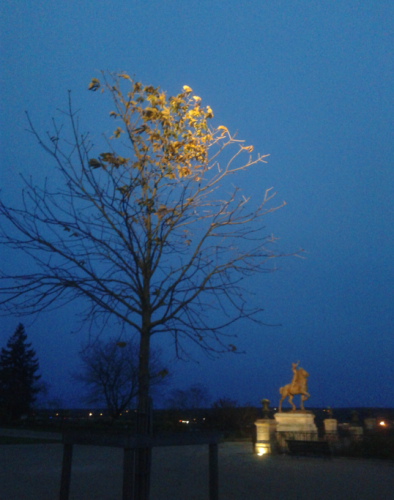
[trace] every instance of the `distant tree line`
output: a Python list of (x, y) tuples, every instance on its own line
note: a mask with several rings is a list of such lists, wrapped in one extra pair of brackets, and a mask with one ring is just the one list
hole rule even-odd
[[(167, 411), (162, 413), (162, 420), (167, 419), (167, 425), (170, 425), (173, 429), (182, 427), (185, 422), (192, 427), (195, 426), (199, 428), (220, 430), (226, 433), (242, 435), (251, 431), (252, 426), (257, 417), (257, 409), (250, 404), (242, 405), (237, 401), (225, 396), (213, 401), (206, 386), (200, 383), (196, 383), (184, 389), (174, 389), (170, 392), (166, 403)], [(187, 420), (192, 417), (194, 420)]]
[[(74, 379), (82, 383), (86, 389), (84, 401), (90, 404), (104, 404), (111, 419), (115, 422), (126, 409), (132, 408), (138, 392), (138, 345), (132, 341), (125, 342), (113, 337), (106, 341), (97, 340), (91, 345), (84, 346), (80, 354), (82, 363), (79, 371), (74, 374)], [(19, 324), (14, 333), (8, 341), (6, 347), (1, 349), (0, 362), (0, 422), (10, 422), (18, 420), (32, 409), (43, 386), (40, 382), (39, 363), (35, 352), (28, 341), (23, 324)], [(165, 405), (167, 409), (160, 420), (173, 420), (175, 424), (169, 424), (173, 429), (179, 421), (179, 415), (187, 412), (205, 409), (208, 418), (204, 418), (204, 427), (213, 428), (231, 432), (240, 431), (255, 419), (255, 409), (250, 406), (241, 407), (238, 402), (227, 397), (220, 398), (213, 402), (207, 387), (200, 383), (195, 383), (184, 389), (175, 388), (168, 392)], [(149, 367), (150, 373), (150, 384), (153, 389), (163, 390), (169, 378), (169, 372), (162, 362), (160, 350), (151, 350)]]

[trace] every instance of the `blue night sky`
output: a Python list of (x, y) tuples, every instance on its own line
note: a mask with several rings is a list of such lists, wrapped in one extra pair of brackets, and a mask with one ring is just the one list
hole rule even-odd
[[(45, 134), (57, 109), (66, 107), (69, 88), (85, 129), (107, 131), (110, 102), (99, 108), (97, 95), (87, 92), (88, 83), (100, 70), (125, 71), (147, 84), (159, 86), (172, 96), (188, 84), (214, 112), (213, 126), (224, 125), (262, 154), (270, 154), (266, 165), (239, 178), (243, 193), (258, 203), (267, 188), (274, 187), (278, 204), (286, 200), (286, 206), (266, 218), (267, 233), (276, 235), (278, 251), (292, 253), (304, 248), (303, 258), (290, 257), (277, 260), (277, 272), (253, 277), (248, 285), (264, 312), (260, 319), (274, 327), (243, 323), (230, 331), (238, 334), (237, 347), (246, 354), (227, 355), (214, 361), (195, 351), (196, 362), (175, 362), (171, 338), (153, 338), (153, 344), (162, 346), (173, 377), (171, 387), (185, 388), (196, 381), (208, 386), (213, 398), (224, 396), (258, 406), (262, 398), (269, 398), (275, 407), (279, 399), (278, 388), (292, 380), (291, 363), (298, 360), (309, 373), (310, 406), (394, 406), (394, 314), (393, 310), (394, 258), (394, 98), (394, 3), (388, 0), (274, 1), (106, 1), (3, 0), (1, 7), (1, 197), (11, 204), (19, 204), (22, 182), (18, 174), (31, 175), (38, 184), (54, 173), (51, 162), (28, 132), (24, 111), (28, 111), (37, 129)], [(40, 362), (43, 379), (50, 384), (51, 398), (59, 397), (64, 406), (80, 406), (80, 390), (69, 374), (78, 367), (78, 352), (88, 333), (77, 332), (76, 306), (41, 315), (33, 324), (31, 318), (22, 319)], [(28, 267), (27, 259), (1, 248), (0, 265), (3, 270)], [(0, 346), (4, 346), (20, 320), (14, 317), (1, 318)]]

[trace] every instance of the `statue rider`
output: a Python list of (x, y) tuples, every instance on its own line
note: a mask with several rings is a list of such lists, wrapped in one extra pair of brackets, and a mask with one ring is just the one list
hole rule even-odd
[(289, 390), (291, 394), (295, 386), (297, 375), (297, 368), (299, 364), (299, 360), (297, 363), (292, 363), (293, 378), (291, 384), (290, 383), (290, 388)]

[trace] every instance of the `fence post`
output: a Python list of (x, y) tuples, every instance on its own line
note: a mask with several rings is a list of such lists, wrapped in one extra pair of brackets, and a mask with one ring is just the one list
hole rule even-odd
[(135, 449), (131, 448), (124, 448), (123, 469), (123, 500), (135, 500), (135, 483), (134, 479), (135, 473)]
[(219, 500), (219, 491), (218, 468), (218, 444), (209, 444), (209, 500)]
[[(148, 447), (144, 448), (138, 448), (134, 450), (135, 459), (134, 476), (134, 490), (135, 500), (149, 500), (151, 464), (151, 456), (152, 450)], [(152, 435), (153, 430), (152, 413), (153, 415), (152, 406), (152, 398), (149, 397), (144, 412), (137, 412), (137, 433), (147, 436), (148, 435)]]
[(71, 477), (72, 457), (73, 449), (73, 445), (71, 444), (64, 443), (63, 450), (63, 457), (61, 477), (60, 495), (59, 498), (61, 500), (69, 500), (69, 494)]

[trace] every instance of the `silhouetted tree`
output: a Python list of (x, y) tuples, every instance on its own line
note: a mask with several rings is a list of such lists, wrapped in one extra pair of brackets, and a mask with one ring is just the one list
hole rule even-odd
[(37, 394), (41, 390), (38, 381), (41, 376), (36, 374), (39, 368), (39, 364), (36, 355), (35, 351), (31, 348), (31, 344), (26, 342), (27, 338), (23, 325), (19, 324), (16, 330), (7, 343), (7, 347), (1, 349), (0, 362), (0, 405), (3, 417), (8, 420), (14, 420), (20, 418), (21, 415), (27, 413), (34, 402)]
[[(115, 421), (123, 411), (130, 406), (138, 393), (138, 365), (139, 345), (134, 342), (121, 342), (114, 338), (107, 341), (97, 340), (91, 345), (86, 346), (80, 353), (82, 364), (80, 371), (74, 375), (75, 379), (83, 383), (86, 387), (88, 392), (86, 398), (87, 403), (105, 403), (111, 418)], [(160, 358), (160, 351), (151, 349), (149, 366), (150, 380), (150, 386), (154, 388), (164, 384), (168, 379), (168, 370), (164, 368)]]

